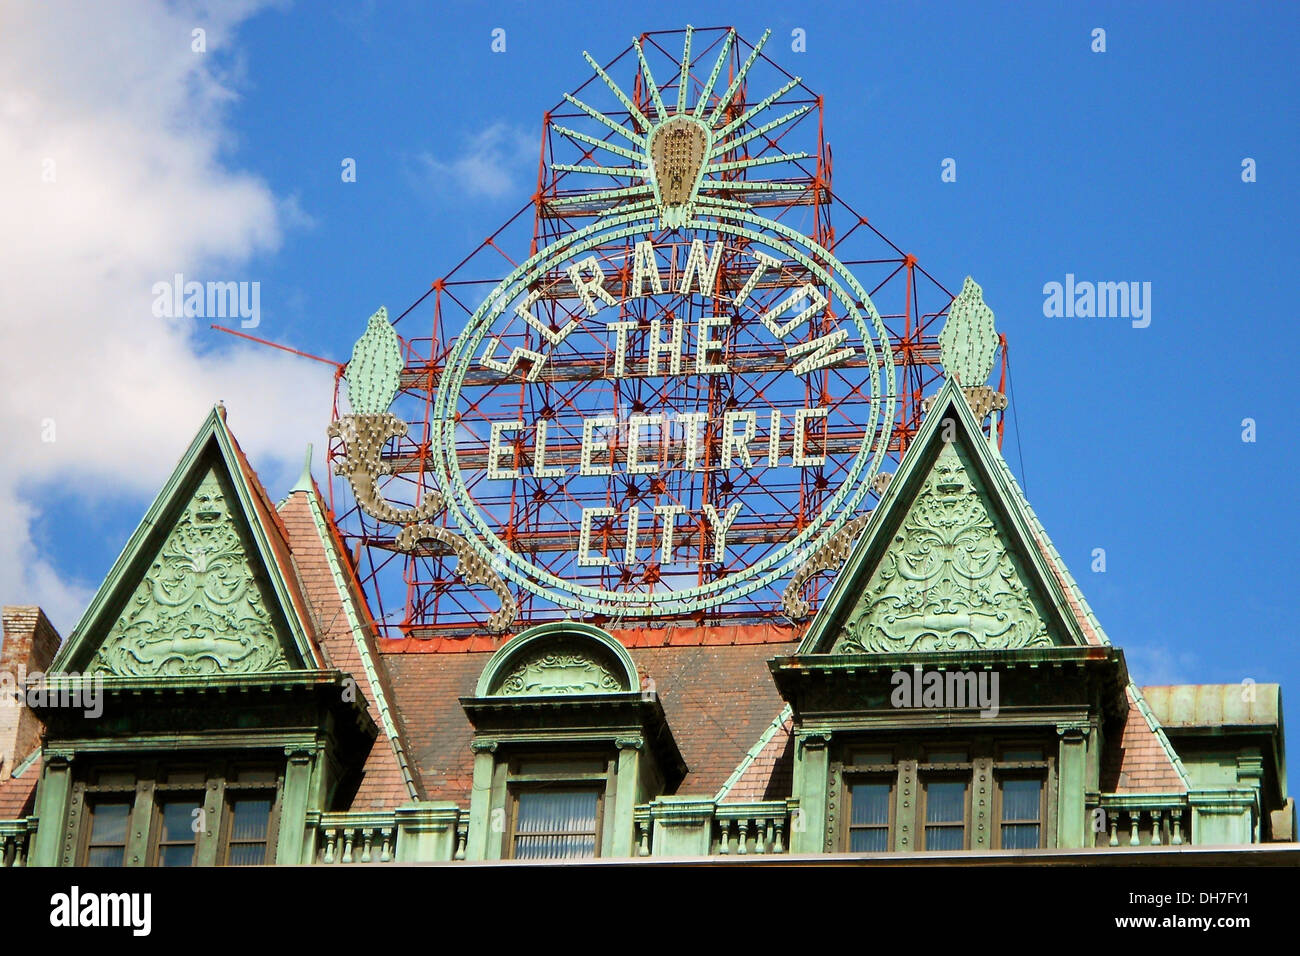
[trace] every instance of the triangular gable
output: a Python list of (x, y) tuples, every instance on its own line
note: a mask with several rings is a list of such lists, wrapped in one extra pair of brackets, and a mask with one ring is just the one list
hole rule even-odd
[(284, 535), (225, 423), (222, 410), (213, 409), (124, 549), (72, 634), (49, 668), (56, 672), (100, 673), (112, 677), (141, 678), (244, 674), (320, 668), (321, 660), (312, 640), (308, 613), (296, 581)]
[(945, 383), (800, 646), (799, 653), (882, 653), (1091, 644), (1074, 612), (1061, 575), (1050, 566), (1035, 533), (1036, 523), (998, 453), (983, 434), (958, 384), (951, 378)]

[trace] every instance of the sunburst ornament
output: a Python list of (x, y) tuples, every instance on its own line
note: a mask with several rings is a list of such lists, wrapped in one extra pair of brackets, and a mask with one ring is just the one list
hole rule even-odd
[(554, 171), (629, 178), (632, 185), (551, 200), (550, 205), (561, 208), (600, 199), (614, 203), (602, 215), (625, 215), (653, 210), (662, 228), (680, 229), (701, 213), (723, 214), (749, 208), (748, 203), (718, 193), (769, 192), (797, 192), (806, 189), (805, 184), (727, 179), (723, 176), (762, 165), (809, 159), (808, 153), (798, 152), (749, 157), (738, 154), (747, 143), (805, 115), (813, 106), (799, 106), (765, 124), (745, 131), (747, 125), (802, 82), (797, 76), (734, 118), (725, 117), (772, 31), (766, 30), (726, 89), (709, 108), (711, 97), (737, 34), (729, 30), (709, 76), (693, 106), (689, 104), (692, 27), (687, 26), (674, 108), (667, 107), (638, 40), (633, 41), (654, 117), (647, 116), (585, 50), (583, 56), (629, 114), (630, 124), (626, 126), (568, 93), (566, 101), (625, 139), (628, 147), (552, 123), (555, 132), (630, 161), (630, 165), (551, 164)]

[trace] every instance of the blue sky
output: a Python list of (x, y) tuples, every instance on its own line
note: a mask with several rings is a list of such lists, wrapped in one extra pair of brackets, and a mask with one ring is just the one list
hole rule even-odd
[[(1009, 340), (1015, 408), (1004, 452), (1113, 641), (1125, 649), (1139, 683), (1281, 681), (1289, 695), (1289, 723), (1300, 727), (1300, 666), (1290, 608), (1300, 565), (1294, 539), (1300, 513), (1289, 476), (1300, 470), (1292, 386), (1284, 374), (1300, 343), (1292, 308), (1300, 137), (1296, 51), (1300, 9), (1291, 4), (818, 4), (807, 14), (787, 3), (663, 4), (646, 9), (618, 4), (467, 3), (445, 11), (424, 3), (286, 4), (224, 13), (208, 56), (224, 93), (185, 122), (183, 98), (158, 107), (169, 139), (163, 164), (192, 137), (209, 151), (199, 175), (237, 178), (271, 204), (240, 224), (242, 238), (151, 262), (146, 276), (219, 264), (262, 283), (262, 336), (342, 361), (378, 304), (400, 312), (524, 203), (533, 189), (541, 111), (589, 76), (581, 51), (609, 60), (639, 31), (732, 24), (751, 41), (771, 27), (769, 54), (824, 97), (837, 191), (953, 291), (973, 274)], [(70, 609), (104, 573), (201, 417), (193, 405), (226, 398), (235, 432), (266, 431), (249, 449), (276, 496), (289, 487), (305, 439), (320, 442), (330, 413), (328, 380), (276, 438), (274, 401), (257, 399), (272, 371), (231, 383), (229, 394), (189, 394), (157, 429), (158, 458), (134, 470), (106, 458), (87, 475), (65, 462), (21, 474), (12, 494), (32, 545), (66, 588), (61, 628), (76, 620)], [(1081, 280), (1150, 282), (1151, 324), (1139, 330), (1124, 318), (1046, 318), (1042, 286), (1070, 274)], [(200, 366), (246, 371), (257, 358), (221, 334), (190, 331), (179, 348)], [(160, 42), (188, 43), (187, 24), (204, 25), (205, 10), (170, 7)], [(202, 238), (210, 193), (187, 208), (182, 195), (167, 211)], [(342, 158), (357, 159), (357, 182), (340, 182)], [(1106, 573), (1090, 572), (1093, 548), (1106, 549)], [(956, 159), (957, 182), (941, 182), (941, 161)], [(506, 30), (506, 53), (491, 52), (492, 29)], [(794, 29), (806, 30), (807, 53), (789, 49)], [(185, 64), (155, 82), (188, 83)], [(1257, 182), (1241, 181), (1245, 157), (1257, 163)], [(1106, 30), (1106, 52), (1093, 53), (1091, 32)], [(1257, 441), (1242, 442), (1244, 418), (1256, 421)], [(6, 603), (33, 601), (31, 593), (3, 593)], [(57, 95), (91, 97), (72, 83)]]

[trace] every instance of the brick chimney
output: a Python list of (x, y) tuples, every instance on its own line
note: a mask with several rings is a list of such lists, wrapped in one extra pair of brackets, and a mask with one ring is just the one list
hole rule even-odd
[(0, 780), (10, 775), (15, 765), (27, 757), (39, 744), (42, 724), (28, 708), (18, 683), (38, 671), (43, 672), (49, 666), (61, 642), (61, 638), (41, 609), (35, 606), (4, 606), (2, 610), (3, 638), (0, 642), (0, 685), (7, 699), (0, 701)]

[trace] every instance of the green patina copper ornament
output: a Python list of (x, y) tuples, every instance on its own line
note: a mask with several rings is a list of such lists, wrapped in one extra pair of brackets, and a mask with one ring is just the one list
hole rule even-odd
[(994, 314), (983, 300), (981, 287), (968, 275), (959, 294), (953, 301), (944, 327), (938, 338), (941, 349), (941, 361), (946, 371), (966, 387), (984, 385), (994, 366), (998, 337), (994, 325)]
[(356, 342), (351, 359), (345, 370), (348, 398), (354, 413), (376, 415), (384, 413), (392, 403), (400, 384), (400, 375), (404, 365), (399, 339), (388, 320), (386, 308), (382, 307), (370, 317), (365, 332)]

